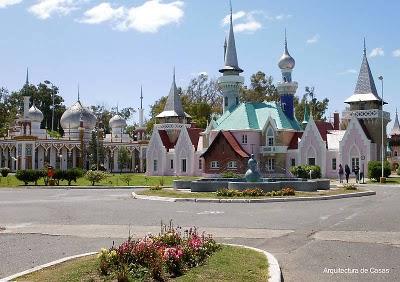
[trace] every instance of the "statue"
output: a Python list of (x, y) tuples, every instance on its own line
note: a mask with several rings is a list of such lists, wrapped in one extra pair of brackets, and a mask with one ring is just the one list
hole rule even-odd
[(254, 154), (251, 154), (251, 157), (248, 162), (248, 169), (246, 172), (245, 177), (247, 182), (259, 182), (261, 177), (260, 178), (260, 174), (257, 170), (257, 162), (254, 157)]

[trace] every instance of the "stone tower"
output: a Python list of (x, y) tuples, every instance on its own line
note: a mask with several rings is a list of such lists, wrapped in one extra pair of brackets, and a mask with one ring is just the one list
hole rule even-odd
[(383, 149), (386, 153), (386, 144), (387, 134), (386, 129), (387, 125), (390, 121), (390, 113), (382, 111), (383, 105), (387, 103), (382, 100), (377, 91), (372, 73), (368, 62), (365, 44), (365, 39), (364, 44), (363, 58), (354, 94), (345, 100), (344, 102), (349, 105), (343, 113), (342, 120), (342, 128), (346, 129), (352, 117), (354, 116), (358, 118), (361, 124), (366, 130), (372, 142), (376, 144), (376, 149), (373, 155), (371, 155), (372, 159), (381, 160), (382, 141), (381, 143), (382, 135), (382, 115), (383, 117), (383, 137), (384, 135)]
[(287, 43), (286, 30), (285, 31), (285, 35), (284, 52), (279, 61), (278, 65), (281, 70), (282, 74), (282, 82), (277, 83), (277, 90), (280, 96), (280, 100), (282, 108), (288, 118), (294, 119), (294, 96), (296, 92), (298, 87), (298, 83), (292, 80), (292, 72), (295, 66), (295, 61), (293, 57), (289, 54), (288, 49)]
[(239, 67), (238, 63), (235, 40), (233, 28), (232, 9), (231, 6), (230, 17), (230, 25), (228, 39), (224, 47), (225, 52), (224, 56), (225, 62), (224, 66), (218, 71), (222, 73), (222, 75), (218, 80), (218, 84), (220, 87), (223, 94), (223, 111), (224, 113), (232, 110), (239, 105), (239, 101), (240, 89), (244, 82), (244, 78), (238, 74), (244, 71)]

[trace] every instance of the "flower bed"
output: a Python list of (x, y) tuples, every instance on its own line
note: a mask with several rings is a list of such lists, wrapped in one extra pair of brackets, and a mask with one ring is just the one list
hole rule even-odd
[(189, 269), (201, 265), (206, 262), (209, 256), (221, 248), (211, 236), (204, 233), (199, 234), (196, 228), (187, 229), (182, 232), (181, 228), (175, 227), (170, 222), (169, 226), (162, 225), (161, 233), (157, 236), (150, 235), (138, 240), (129, 238), (126, 242), (117, 247), (112, 247), (109, 249), (102, 249), (99, 255), (99, 265), (102, 275), (116, 278), (119, 281), (129, 281), (132, 279), (165, 281), (172, 277), (176, 277), (181, 275)]
[(248, 189), (241, 191), (233, 189), (225, 189), (227, 188), (219, 189), (215, 194), (219, 197), (264, 197), (285, 196), (295, 196), (296, 193), (294, 189), (288, 187), (281, 190), (269, 192), (265, 192), (261, 189), (257, 188), (252, 189)]

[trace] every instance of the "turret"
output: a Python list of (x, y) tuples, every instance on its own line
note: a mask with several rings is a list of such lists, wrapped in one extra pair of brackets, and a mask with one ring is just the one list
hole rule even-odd
[(219, 71), (223, 75), (217, 80), (223, 94), (223, 112), (231, 111), (239, 105), (239, 96), (241, 87), (244, 82), (244, 78), (238, 74), (244, 72), (239, 66), (237, 56), (236, 46), (233, 28), (232, 6), (231, 5), (230, 16), (230, 22), (228, 39), (224, 47), (224, 56), (225, 64)]
[(286, 30), (285, 31), (284, 52), (279, 61), (278, 65), (281, 70), (282, 74), (282, 82), (277, 83), (277, 90), (280, 96), (280, 100), (282, 108), (287, 117), (294, 120), (294, 96), (297, 90), (298, 86), (297, 82), (292, 81), (292, 72), (295, 66), (295, 61), (293, 57), (289, 54), (287, 41)]

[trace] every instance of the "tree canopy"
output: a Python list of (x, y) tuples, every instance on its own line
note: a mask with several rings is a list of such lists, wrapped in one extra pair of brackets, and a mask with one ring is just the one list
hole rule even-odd
[(263, 71), (259, 71), (251, 76), (250, 79), (250, 85), (243, 87), (240, 99), (243, 102), (254, 102), (275, 101), (279, 101), (279, 95), (275, 86), (273, 83), (273, 77), (266, 75)]

